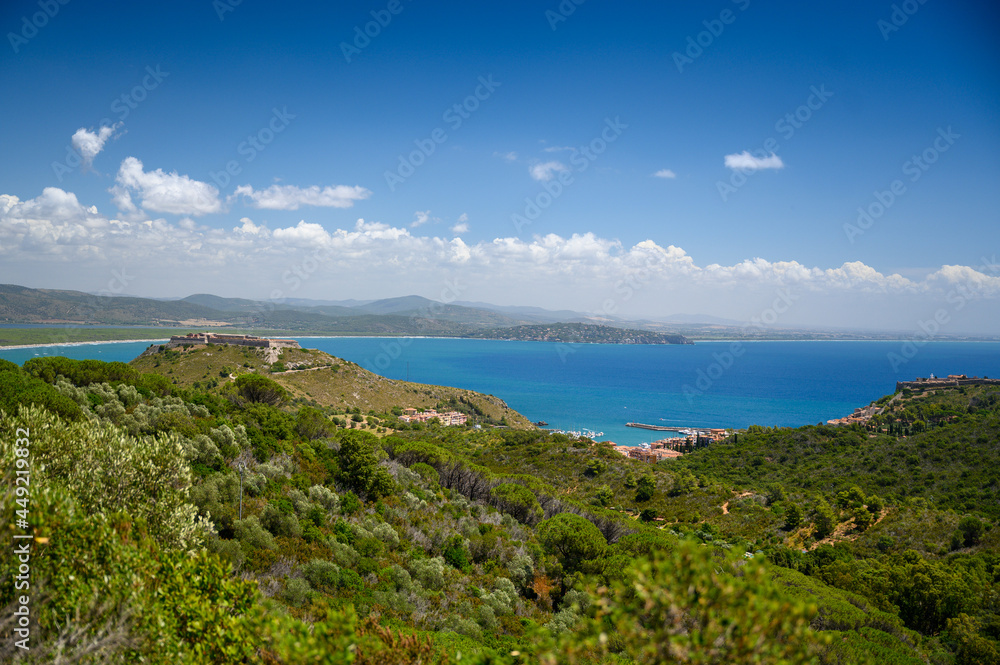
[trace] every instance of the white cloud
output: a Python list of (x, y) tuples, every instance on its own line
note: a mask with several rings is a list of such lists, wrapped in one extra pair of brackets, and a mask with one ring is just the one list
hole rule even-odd
[(741, 153), (737, 153), (726, 155), (724, 159), (725, 166), (731, 169), (756, 170), (761, 169), (780, 169), (785, 167), (780, 157), (773, 153), (765, 157), (759, 157), (752, 155), (748, 150)]
[(103, 150), (105, 144), (112, 136), (115, 130), (119, 128), (123, 123), (119, 122), (111, 126), (103, 126), (96, 132), (91, 132), (84, 128), (78, 129), (73, 135), (71, 139), (72, 146), (81, 156), (83, 165), (87, 168), (91, 166), (95, 157)]
[(467, 214), (468, 213), (463, 213), (457, 218), (457, 222), (467, 222), (469, 218)]
[(296, 210), (301, 206), (347, 208), (354, 206), (355, 201), (367, 199), (371, 195), (371, 191), (363, 187), (342, 185), (324, 187), (314, 186), (303, 188), (291, 185), (275, 185), (256, 191), (249, 185), (238, 186), (229, 200), (232, 200), (241, 196), (248, 200), (250, 206), (260, 209), (289, 210)]
[(543, 182), (551, 180), (557, 172), (564, 172), (570, 170), (565, 165), (558, 161), (550, 161), (543, 163), (539, 163), (530, 167), (529, 171), (532, 178), (538, 181)]
[(416, 211), (414, 214), (414, 221), (410, 225), (411, 228), (416, 228), (421, 226), (429, 222), (430, 220), (429, 214), (430, 210), (425, 211)]
[(510, 163), (517, 161), (518, 157), (518, 153), (514, 151), (510, 151), (505, 153), (497, 152), (493, 153), (495, 157), (498, 157)]
[(132, 218), (142, 215), (132, 200), (132, 193), (138, 195), (142, 207), (153, 211), (184, 215), (200, 216), (205, 214), (222, 212), (223, 208), (218, 189), (207, 183), (195, 180), (186, 175), (180, 175), (176, 172), (166, 173), (161, 169), (145, 172), (141, 161), (134, 157), (129, 157), (122, 161), (116, 180), (116, 185), (110, 189), (117, 207)]
[(660, 169), (652, 175), (655, 177), (667, 179), (672, 179), (676, 178), (676, 174), (672, 170), (668, 169)]
[(545, 153), (546, 152), (572, 151), (576, 149), (575, 148), (567, 146), (552, 146), (544, 148)]
[(242, 226), (233, 228), (234, 233), (256, 236), (264, 236), (269, 235), (269, 231), (265, 226), (255, 224), (249, 217), (243, 217), (240, 220)]
[[(235, 228), (211, 228), (187, 219), (114, 219), (82, 204), (72, 192), (47, 187), (38, 197), (22, 201), (16, 196), (0, 195), (0, 283), (48, 283), (54, 287), (101, 290), (109, 278), (108, 266), (128, 266), (138, 277), (134, 291), (156, 296), (205, 291), (210, 280), (213, 292), (269, 299), (275, 290), (291, 296), (291, 284), (310, 278), (298, 295), (312, 298), (349, 284), (363, 285), (363, 297), (385, 297), (424, 288), (427, 294), (451, 278), (469, 290), (462, 298), (511, 302), (597, 311), (610, 297), (618, 307), (645, 308), (622, 315), (670, 314), (687, 308), (717, 305), (716, 314), (739, 319), (741, 308), (753, 307), (752, 293), (766, 306), (782, 288), (800, 297), (794, 311), (814, 311), (845, 326), (879, 327), (879, 303), (910, 303), (901, 321), (904, 328), (941, 307), (947, 294), (956, 292), (977, 304), (962, 311), (993, 312), (1000, 304), (1000, 268), (947, 265), (921, 279), (908, 279), (856, 261), (829, 268), (753, 257), (727, 265), (699, 263), (682, 248), (648, 239), (630, 246), (590, 233), (561, 236), (553, 233), (528, 239), (507, 237), (468, 243), (455, 236), (415, 235), (407, 225), (359, 220), (349, 228), (328, 227), (307, 219), (273, 230), (244, 216)], [(466, 233), (468, 221), (457, 221), (450, 233)], [(417, 219), (433, 220), (428, 211), (417, 212)], [(861, 306), (868, 307), (869, 316), (862, 319)], [(141, 280), (153, 286), (142, 291)]]

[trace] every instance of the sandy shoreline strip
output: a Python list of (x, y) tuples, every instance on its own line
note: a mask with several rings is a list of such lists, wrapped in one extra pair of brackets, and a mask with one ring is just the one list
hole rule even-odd
[(106, 340), (56, 343), (48, 343), (21, 345), (0, 346), (0, 351), (11, 349), (24, 349), (54, 347), (65, 347), (102, 344), (125, 343), (148, 342), (152, 344), (169, 341), (169, 338), (161, 339), (138, 339)]

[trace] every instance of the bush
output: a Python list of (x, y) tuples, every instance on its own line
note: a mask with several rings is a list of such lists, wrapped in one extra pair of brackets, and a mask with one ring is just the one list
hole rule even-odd
[(72, 493), (82, 509), (88, 512), (109, 514), (124, 511), (148, 524), (150, 534), (167, 547), (186, 547), (197, 545), (209, 526), (197, 518), (197, 508), (188, 502), (188, 492), (191, 485), (191, 472), (184, 459), (181, 439), (174, 434), (134, 438), (113, 424), (88, 421), (68, 423), (46, 410), (33, 406), (20, 408), (17, 416), (0, 417), (0, 436), (14, 442), (17, 428), (28, 428), (37, 435), (32, 437), (33, 485), (58, 484)]
[[(815, 663), (821, 638), (808, 627), (817, 610), (787, 597), (764, 564), (752, 560), (742, 564), (737, 553), (720, 562), (708, 551), (692, 543), (682, 543), (671, 553), (656, 553), (651, 560), (640, 558), (627, 571), (626, 578), (598, 590), (597, 614), (556, 641), (557, 645), (548, 652), (552, 662), (577, 662), (585, 653), (589, 660), (605, 662), (612, 648), (618, 651), (616, 663), (627, 659), (638, 664), (683, 662), (714, 663)], [(617, 635), (618, 640), (607, 640), (608, 635)]]
[(236, 520), (233, 527), (237, 539), (244, 545), (245, 549), (275, 549), (276, 545), (273, 536), (263, 528), (257, 516), (251, 516), (242, 520)]
[(443, 556), (446, 562), (457, 569), (467, 572), (471, 567), (468, 551), (464, 544), (464, 541), (461, 535), (455, 534), (447, 540), (443, 549)]
[(326, 588), (331, 590), (336, 588), (339, 582), (340, 576), (340, 568), (332, 562), (320, 559), (313, 559), (302, 567), (302, 573), (306, 580), (314, 587), (321, 589)]
[(302, 606), (308, 601), (311, 589), (308, 581), (302, 578), (291, 578), (286, 580), (285, 588), (282, 593), (282, 598), (291, 605), (296, 606)]
[(309, 490), (308, 497), (310, 501), (317, 503), (331, 513), (335, 512), (339, 509), (340, 501), (338, 495), (326, 487), (321, 485), (313, 485)]
[(445, 562), (442, 557), (436, 557), (429, 559), (417, 559), (412, 561), (410, 565), (410, 572), (421, 584), (424, 587), (431, 590), (436, 590), (441, 589), (444, 585), (444, 570)]

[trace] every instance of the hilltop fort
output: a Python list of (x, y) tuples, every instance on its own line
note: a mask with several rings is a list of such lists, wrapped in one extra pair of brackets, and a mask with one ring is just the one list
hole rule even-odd
[(897, 392), (905, 389), (918, 390), (975, 385), (1000, 385), (1000, 379), (990, 379), (986, 377), (968, 377), (964, 374), (960, 375), (949, 375), (943, 378), (932, 375), (928, 378), (918, 378), (913, 381), (903, 382), (897, 382), (896, 387)]
[(214, 344), (221, 345), (232, 345), (271, 349), (284, 348), (301, 348), (297, 341), (288, 339), (275, 339), (255, 337), (251, 335), (205, 333), (192, 333), (182, 336), (171, 336), (170, 340), (166, 347), (173, 348), (185, 346)]

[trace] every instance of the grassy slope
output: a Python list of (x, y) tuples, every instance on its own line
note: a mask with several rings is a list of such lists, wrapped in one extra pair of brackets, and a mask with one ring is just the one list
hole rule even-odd
[(92, 342), (115, 341), (133, 339), (165, 339), (172, 334), (186, 334), (187, 330), (181, 331), (166, 329), (134, 328), (88, 328), (55, 327), (51, 328), (0, 328), (0, 347), (20, 345), (51, 344), (64, 344), (84, 342)]
[(291, 371), (272, 373), (262, 352), (244, 347), (215, 346), (195, 349), (182, 353), (156, 353), (156, 346), (130, 363), (141, 371), (162, 374), (182, 386), (192, 386), (197, 382), (203, 390), (213, 381), (219, 384), (207, 389), (212, 393), (228, 381), (223, 368), (234, 374), (252, 371), (261, 372), (280, 383), (295, 397), (300, 397), (337, 410), (359, 408), (364, 412), (384, 413), (395, 407), (431, 408), (441, 404), (446, 405), (451, 400), (467, 400), (491, 420), (499, 423), (504, 417), (511, 426), (522, 429), (534, 427), (525, 417), (510, 408), (499, 398), (459, 388), (428, 385), (388, 379), (364, 369), (356, 364), (313, 349), (285, 349), (280, 359)]

